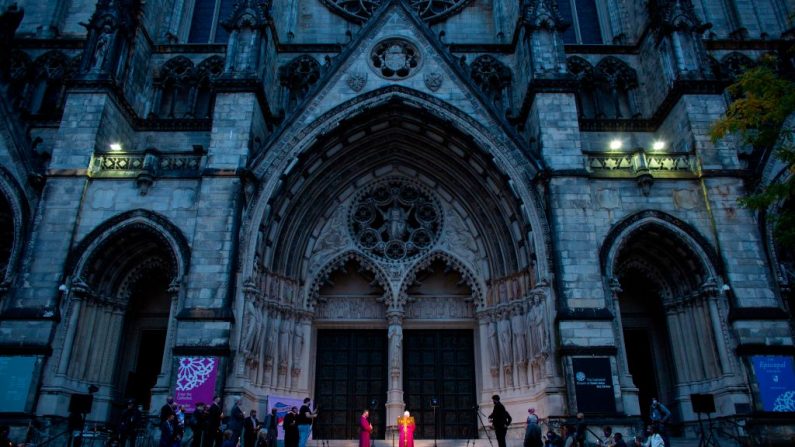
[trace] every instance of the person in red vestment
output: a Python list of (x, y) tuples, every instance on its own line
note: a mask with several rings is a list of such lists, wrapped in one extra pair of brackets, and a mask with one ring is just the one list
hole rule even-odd
[(399, 441), (399, 447), (414, 447), (414, 441), (415, 421), (413, 417), (411, 417), (409, 411), (405, 411), (403, 417), (398, 417)]
[(370, 447), (370, 433), (372, 432), (373, 428), (372, 424), (369, 421), (369, 411), (365, 409), (362, 414), (360, 420), (360, 428), (359, 447)]

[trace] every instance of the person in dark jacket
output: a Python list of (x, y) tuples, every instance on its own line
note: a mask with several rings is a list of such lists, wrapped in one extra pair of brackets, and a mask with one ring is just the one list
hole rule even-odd
[(175, 418), (176, 418), (175, 414), (171, 414), (160, 424), (161, 434), (159, 443), (159, 447), (173, 447), (178, 444), (180, 440), (178, 434)]
[(243, 447), (256, 447), (257, 432), (260, 430), (261, 424), (258, 419), (256, 410), (250, 410), (249, 417), (246, 418), (243, 424), (244, 431), (243, 440)]
[(297, 415), (298, 411), (297, 407), (292, 407), (290, 411), (286, 415), (283, 421), (284, 435), (284, 447), (298, 447), (299, 439), (299, 433), (297, 423)]
[(489, 421), (491, 422), (495, 432), (495, 436), (498, 442), (498, 447), (506, 447), (506, 442), (505, 438), (507, 433), (507, 429), (512, 421), (512, 418), (500, 401), (500, 396), (495, 394), (492, 398), (494, 405), (493, 411), (488, 417)]
[(221, 447), (223, 440), (223, 434), (220, 429), (221, 423), (223, 416), (223, 411), (220, 404), (221, 400), (220, 396), (215, 396), (212, 403), (207, 410), (208, 415), (207, 418), (207, 429), (206, 436), (208, 440), (212, 440), (214, 447)]
[(241, 407), (241, 399), (237, 396), (230, 411), (229, 418), (227, 424), (227, 429), (233, 431), (233, 440), (238, 443), (244, 427), (245, 415)]
[(210, 447), (212, 442), (211, 438), (207, 437), (207, 412), (204, 403), (199, 402), (196, 406), (195, 410), (188, 419), (188, 425), (191, 429), (192, 433), (191, 447)]
[(119, 434), (119, 443), (120, 447), (125, 447), (128, 441), (130, 447), (135, 447), (137, 432), (140, 425), (142, 416), (136, 405), (134, 399), (127, 400), (127, 407), (121, 416), (118, 428)]

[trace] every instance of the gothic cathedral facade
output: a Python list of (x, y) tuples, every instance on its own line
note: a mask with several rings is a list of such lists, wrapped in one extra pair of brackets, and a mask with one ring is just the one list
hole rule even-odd
[(0, 417), (67, 416), (72, 398), (94, 385), (89, 421), (112, 421), (127, 397), (155, 412), (167, 396), (213, 376), (213, 392), (266, 414), (271, 397), (314, 398), (323, 410), (315, 438), (351, 439), (354, 419), (368, 405), (383, 428), (408, 409), (417, 417), (417, 438), (470, 439), (484, 436), (477, 409), (488, 410), (496, 393), (517, 422), (533, 406), (552, 429), (576, 413), (630, 430), (641, 427), (656, 396), (673, 412), (673, 435), (695, 437), (704, 397), (713, 416), (788, 436), (794, 427), (795, 391), (792, 302), (793, 247), (781, 247), (771, 236), (769, 216), (737, 205), (754, 187), (787, 180), (792, 171), (780, 161), (733, 138), (711, 140), (710, 128), (732, 101), (725, 88), (744, 70), (772, 53), (791, 65), (794, 2), (782, 0), (20, 0), (0, 2), (0, 40), (0, 369), (8, 380), (0, 389)]

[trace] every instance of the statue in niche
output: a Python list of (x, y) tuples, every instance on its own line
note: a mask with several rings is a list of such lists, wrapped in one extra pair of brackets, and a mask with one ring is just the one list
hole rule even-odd
[(297, 321), (294, 327), (293, 350), (293, 367), (296, 368), (300, 365), (302, 358), (304, 348), (305, 338), (304, 329), (304, 325)]
[(500, 318), (497, 324), (498, 330), (500, 349), (500, 354), (503, 365), (508, 365), (512, 362), (513, 356), (512, 357), (511, 323), (507, 312), (503, 311), (500, 315)]
[(288, 364), (289, 354), (289, 340), (292, 328), (292, 324), (291, 320), (283, 320), (280, 328), (279, 351), (279, 367), (280, 373), (284, 367), (285, 372)]
[(398, 200), (397, 196), (400, 192), (393, 192), (395, 195), (392, 206), (387, 210), (381, 212), (385, 223), (381, 230), (387, 232), (388, 240), (402, 240), (406, 232), (407, 222), (407, 217), (408, 213), (401, 206)]
[(246, 323), (242, 340), (241, 349), (248, 361), (252, 361), (256, 363), (257, 359), (256, 357), (260, 349), (260, 344), (262, 337), (263, 317), (261, 309), (258, 308), (254, 300), (246, 300), (245, 306), (246, 314), (245, 319)]
[(525, 346), (526, 348), (526, 338), (525, 319), (523, 314), (523, 310), (521, 306), (517, 306), (512, 310), (511, 321), (511, 326), (513, 333), (513, 345), (514, 359), (518, 365), (524, 364), (527, 360)]
[(498, 333), (496, 319), (492, 316), (489, 321), (487, 325), (488, 331), (489, 351), (490, 355), (490, 365), (493, 372), (497, 371), (498, 363)]
[(508, 297), (508, 288), (507, 281), (505, 280), (500, 280), (498, 287), (499, 293), (499, 299), (501, 304), (507, 303), (509, 298)]
[(100, 72), (103, 68), (111, 47), (113, 39), (113, 31), (110, 25), (105, 24), (98, 36), (94, 52), (92, 59), (91, 70), (95, 72)]
[(534, 325), (534, 319), (532, 298), (531, 298), (527, 307), (525, 315), (526, 321), (526, 345), (527, 359), (532, 360), (536, 353), (537, 337)]
[(272, 368), (275, 351), (275, 347), (277, 342), (279, 331), (279, 327), (280, 321), (278, 317), (273, 320), (268, 331), (267, 339), (265, 344), (264, 359), (264, 366), (265, 370), (269, 370)]
[(535, 296), (536, 308), (538, 309), (537, 314), (537, 322), (539, 345), (539, 353), (544, 356), (548, 355), (550, 347), (549, 339), (547, 331), (544, 309), (544, 296), (539, 294)]

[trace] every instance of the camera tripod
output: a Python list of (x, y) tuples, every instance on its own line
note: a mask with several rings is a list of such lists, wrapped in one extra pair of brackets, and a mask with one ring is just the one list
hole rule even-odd
[(698, 447), (720, 447), (718, 442), (713, 432), (712, 426), (712, 422), (711, 418), (710, 413), (707, 413), (708, 423), (706, 432), (705, 432), (703, 424), (701, 417), (701, 412), (697, 413), (698, 417), (700, 432), (700, 437)]
[[(480, 410), (478, 405), (475, 405), (473, 409), (476, 413), (481, 426), (486, 436), (489, 443), (490, 447), (493, 447), (493, 444), (488, 432), (487, 428), (484, 423), (483, 420), (483, 416), (484, 416)], [(474, 447), (474, 443), (473, 441), (473, 445)]]

